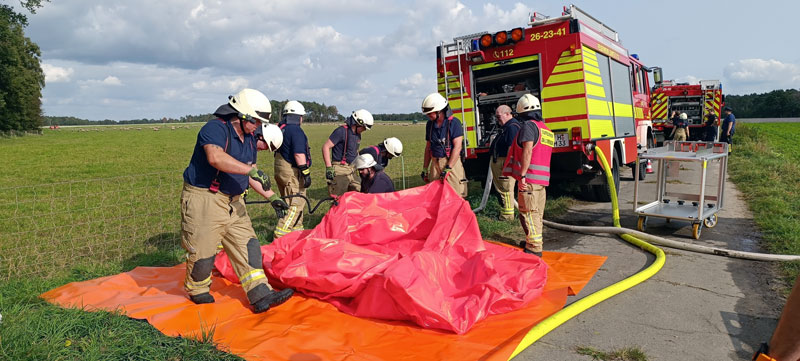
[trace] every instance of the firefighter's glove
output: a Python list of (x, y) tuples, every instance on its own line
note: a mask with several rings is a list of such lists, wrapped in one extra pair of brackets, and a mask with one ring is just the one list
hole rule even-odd
[(276, 194), (274, 194), (268, 198), (272, 207), (275, 211), (277, 218), (280, 219), (285, 216), (286, 212), (289, 208), (288, 204)]
[(271, 190), (271, 182), (268, 176), (262, 171), (257, 169), (258, 168), (253, 167), (248, 174), (248, 176), (261, 184), (264, 191)]
[(423, 181), (424, 182), (426, 182), (430, 181), (428, 179), (427, 172), (423, 170), (420, 175)]
[(448, 173), (452, 172), (452, 168), (448, 165), (447, 164), (440, 174), (440, 178), (444, 181), (446, 180), (446, 175), (447, 177)]
[(311, 185), (311, 180), (310, 169), (306, 163), (305, 165), (299, 166), (300, 173), (303, 179), (303, 188), (309, 188)]
[(326, 171), (325, 175), (327, 180), (333, 180), (335, 177), (335, 170), (333, 166), (329, 167), (326, 167)]

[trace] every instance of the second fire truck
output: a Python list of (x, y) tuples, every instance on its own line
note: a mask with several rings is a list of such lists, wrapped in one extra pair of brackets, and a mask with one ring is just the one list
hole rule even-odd
[(598, 146), (608, 158), (618, 191), (621, 166), (641, 167), (641, 175), (645, 174), (643, 163), (637, 163), (637, 152), (653, 145), (648, 68), (622, 46), (616, 31), (574, 6), (565, 7), (561, 17), (546, 18), (534, 13), (528, 26), (492, 33), (478, 33), (455, 38), (453, 43), (437, 46), (437, 64), (438, 90), (449, 102), (450, 107), (464, 125), (465, 170), (469, 179), (485, 179), (489, 167), (491, 139), (498, 131), (498, 123), (494, 116), (495, 109), (503, 103), (514, 109), (517, 100), (527, 92), (541, 99), (543, 117), (555, 136), (551, 165), (551, 182), (566, 181), (579, 184), (585, 199), (608, 202), (612, 196), (593, 148)]
[(671, 139), (670, 135), (673, 129), (670, 117), (674, 110), (678, 113), (686, 113), (689, 121), (689, 140), (698, 140), (701, 134), (700, 129), (703, 125), (707, 116), (711, 114), (715, 115), (717, 120), (716, 125), (719, 125), (720, 113), (724, 100), (721, 83), (717, 80), (701, 80), (699, 84), (677, 83), (668, 80), (661, 81), (661, 68), (654, 68), (654, 79), (656, 84), (653, 90), (651, 105), (654, 134), (657, 144), (661, 144), (664, 140)]

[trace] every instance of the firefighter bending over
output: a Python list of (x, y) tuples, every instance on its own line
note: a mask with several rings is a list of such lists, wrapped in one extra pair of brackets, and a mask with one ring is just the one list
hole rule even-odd
[(389, 160), (402, 155), (403, 147), (402, 142), (396, 137), (385, 138), (385, 140), (379, 144), (365, 148), (359, 151), (359, 155), (366, 154), (370, 154), (376, 162), (380, 168), (385, 169), (388, 165)]
[(543, 249), (542, 222), (546, 199), (546, 188), (549, 184), (551, 155), (554, 144), (554, 135), (546, 125), (542, 117), (540, 102), (536, 97), (530, 94), (526, 94), (518, 100), (516, 108), (522, 127), (511, 145), (503, 170), (503, 175), (511, 176), (517, 180), (518, 196), (519, 218), (526, 236), (524, 252), (535, 254), (540, 257)]
[(370, 154), (361, 154), (356, 159), (354, 163), (360, 175), (361, 183), (361, 193), (383, 193), (394, 192), (394, 186), (390, 177), (384, 172), (382, 167), (378, 164)]
[[(296, 194), (306, 196), (306, 190), (311, 184), (310, 168), (311, 160), (307, 137), (301, 127), (305, 110), (301, 103), (294, 101), (288, 101), (283, 108), (282, 120), (279, 125), (283, 132), (284, 140), (283, 144), (274, 158), (274, 170), (276, 182), (281, 195), (285, 197)], [(289, 209), (285, 216), (279, 219), (274, 232), (274, 238), (276, 239), (295, 230), (303, 230), (303, 213), (306, 202), (303, 197), (291, 197), (289, 201)]]
[(498, 193), (501, 209), (500, 220), (513, 220), (514, 216), (514, 203), (512, 198), (514, 190), (515, 182), (514, 178), (502, 174), (502, 169), (511, 145), (521, 127), (520, 123), (512, 117), (511, 108), (506, 105), (500, 105), (496, 110), (495, 115), (500, 126), (500, 131), (494, 139), (491, 145), (492, 154), (491, 167), (493, 178), (493, 184), (495, 189)]
[(431, 93), (422, 101), (422, 111), (429, 119), (426, 125), (426, 147), (424, 153), (423, 169), (421, 176), (426, 183), (439, 179), (443, 179), (452, 186), (455, 191), (463, 197), (467, 197), (467, 182), (461, 158), (463, 146), (463, 130), (460, 120), (454, 116), (446, 99), (438, 93)]
[(361, 189), (358, 175), (353, 163), (358, 154), (359, 145), (361, 140), (361, 133), (371, 128), (374, 122), (371, 113), (364, 109), (360, 109), (353, 112), (344, 125), (336, 128), (331, 134), (322, 148), (322, 153), (326, 168), (326, 176), (329, 194), (339, 196), (348, 191), (357, 191)]
[[(241, 194), (250, 186), (257, 192), (269, 200), (279, 217), (289, 206), (270, 189), (269, 177), (255, 167), (259, 140), (252, 133), (270, 118), (271, 107), (268, 99), (257, 90), (245, 89), (229, 98), (229, 103), (221, 106), (213, 114), (219, 118), (207, 122), (200, 130), (191, 160), (183, 175), (184, 183), (181, 198), (182, 231), (181, 238), (187, 257), (184, 287), (192, 301), (197, 304), (212, 303), (216, 300), (209, 292), (212, 281), (211, 276), (218, 244), (222, 244), (229, 256), (234, 270), (255, 312), (263, 312), (288, 300), (294, 294), (292, 289), (274, 291), (268, 283), (263, 268), (260, 244), (254, 231)], [(280, 132), (268, 127), (261, 132), (265, 147), (273, 150), (280, 146), (282, 139)]]

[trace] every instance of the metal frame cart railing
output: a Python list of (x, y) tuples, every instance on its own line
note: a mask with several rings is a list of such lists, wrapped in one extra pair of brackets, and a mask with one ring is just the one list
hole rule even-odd
[[(665, 218), (668, 222), (673, 219), (692, 222), (692, 238), (699, 239), (703, 227), (712, 228), (716, 225), (718, 219), (716, 213), (722, 209), (724, 204), (724, 194), (725, 176), (727, 168), (728, 143), (669, 141), (662, 147), (649, 149), (638, 156), (642, 159), (648, 159), (656, 162), (658, 178), (657, 185), (657, 200), (642, 206), (638, 206), (639, 192), (639, 166), (635, 170), (635, 177), (633, 208), (638, 217), (637, 228), (641, 231), (645, 231), (648, 217), (656, 217)], [(669, 191), (667, 187), (667, 163), (675, 164), (683, 162), (694, 162), (701, 163), (699, 193), (681, 193)], [(709, 164), (719, 163), (719, 176), (716, 195), (710, 195), (706, 194)]]

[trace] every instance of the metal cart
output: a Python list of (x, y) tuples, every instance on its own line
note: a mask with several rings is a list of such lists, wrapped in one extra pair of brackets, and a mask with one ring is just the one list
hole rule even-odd
[[(665, 218), (668, 222), (673, 219), (692, 222), (692, 238), (699, 239), (703, 226), (713, 228), (717, 223), (718, 219), (716, 213), (723, 208), (724, 188), (727, 165), (728, 143), (698, 142), (675, 142), (669, 141), (662, 147), (650, 149), (640, 155), (641, 160), (650, 160), (657, 163), (657, 200), (639, 207), (639, 175), (640, 167), (635, 168), (635, 177), (633, 208), (638, 217), (637, 228), (641, 231), (645, 231), (648, 217), (658, 217)], [(668, 164), (675, 170), (680, 169), (674, 167), (687, 162), (693, 162), (700, 165), (699, 193), (678, 193), (667, 189)], [(717, 182), (717, 195), (706, 195), (706, 185), (708, 181), (708, 170), (715, 164), (719, 164), (719, 178)], [(689, 187), (684, 184), (682, 188), (694, 188), (698, 185)]]

